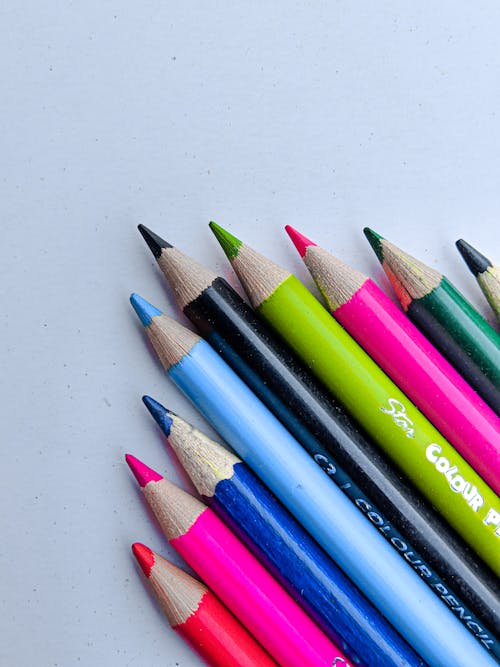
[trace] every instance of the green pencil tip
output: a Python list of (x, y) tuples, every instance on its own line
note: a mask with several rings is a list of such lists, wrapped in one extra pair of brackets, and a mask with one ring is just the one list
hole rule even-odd
[(381, 242), (384, 238), (366, 226), (363, 231), (367, 239), (375, 253), (377, 257), (382, 264), (383, 261), (383, 250)]
[(232, 261), (238, 254), (239, 249), (243, 243), (215, 222), (211, 221), (208, 225), (217, 239), (229, 260)]

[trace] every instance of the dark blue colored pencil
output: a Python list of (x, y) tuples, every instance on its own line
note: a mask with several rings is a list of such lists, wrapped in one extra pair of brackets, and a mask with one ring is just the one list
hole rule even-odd
[(146, 395), (143, 401), (165, 434), (198, 491), (211, 507), (323, 630), (348, 656), (354, 664), (395, 666), (423, 664), (403, 640), (281, 504), (241, 460)]

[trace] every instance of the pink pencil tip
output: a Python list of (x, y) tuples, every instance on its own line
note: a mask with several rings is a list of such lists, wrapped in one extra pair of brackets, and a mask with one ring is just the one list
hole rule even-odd
[(162, 480), (164, 478), (155, 471), (147, 466), (131, 454), (125, 455), (126, 461), (140, 486), (143, 488), (150, 482)]
[(149, 578), (151, 573), (152, 568), (155, 562), (155, 558), (154, 553), (151, 549), (143, 544), (139, 543), (134, 543), (132, 546), (133, 553), (145, 575), (145, 576)]
[(285, 229), (296, 248), (302, 258), (304, 257), (309, 246), (316, 246), (316, 244), (295, 229), (289, 225), (285, 225)]

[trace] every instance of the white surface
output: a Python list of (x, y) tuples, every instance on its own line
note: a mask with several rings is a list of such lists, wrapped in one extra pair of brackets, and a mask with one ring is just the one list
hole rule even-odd
[(257, 248), (307, 277), (282, 228), (289, 222), (351, 264), (379, 279), (382, 272), (360, 229), (368, 225), (447, 274), (488, 317), (485, 301), (452, 244), (460, 235), (499, 261), (499, 165), (500, 113), (498, 27), (499, 3), (205, 2), (6, 2), (0, 8), (1, 91), (0, 128), (1, 293), (2, 442), (3, 446), (0, 665), (7, 667), (199, 665), (199, 661), (170, 630), (148, 594), (129, 551), (130, 542), (140, 540), (172, 556), (137, 491), (122, 457), (128, 450), (176, 480), (178, 469), (139, 398), (146, 392), (202, 427), (202, 421), (168, 380), (147, 348), (141, 328), (127, 301), (133, 290), (160, 306), (174, 308), (152, 256), (134, 227), (140, 221), (237, 284), (206, 224), (212, 218)]

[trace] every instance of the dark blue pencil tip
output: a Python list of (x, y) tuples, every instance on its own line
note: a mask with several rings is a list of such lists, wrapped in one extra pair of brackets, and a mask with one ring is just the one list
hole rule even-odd
[(145, 327), (149, 326), (153, 317), (157, 316), (163, 313), (155, 307), (136, 293), (133, 293), (130, 298), (130, 301), (135, 311), (142, 323)]
[(158, 402), (149, 396), (146, 395), (142, 397), (143, 402), (151, 414), (166, 436), (169, 436), (173, 420), (170, 416), (168, 410)]

